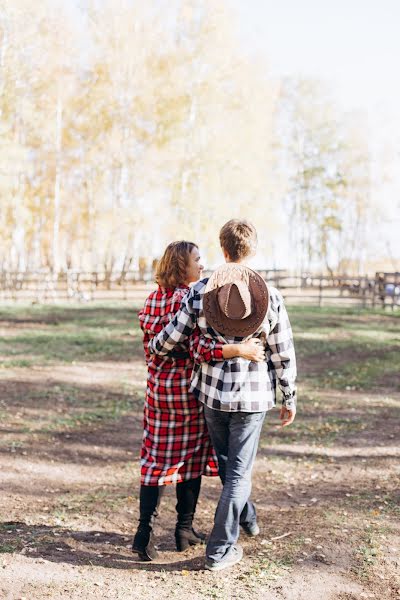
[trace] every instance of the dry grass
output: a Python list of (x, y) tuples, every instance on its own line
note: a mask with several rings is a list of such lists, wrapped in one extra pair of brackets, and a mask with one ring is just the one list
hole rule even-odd
[[(292, 428), (276, 431), (277, 411), (270, 413), (265, 424), (253, 478), (253, 496), (257, 505), (262, 534), (258, 539), (242, 539), (246, 555), (241, 565), (216, 575), (204, 571), (203, 548), (194, 548), (184, 555), (173, 551), (174, 489), (168, 488), (156, 531), (162, 559), (152, 564), (138, 562), (129, 548), (137, 517), (138, 465), (145, 372), (134, 310), (124, 305), (83, 307), (28, 307), (0, 309), (0, 329), (4, 334), (0, 347), (3, 360), (0, 385), (0, 554), (0, 597), (38, 599), (145, 598), (238, 599), (316, 599), (400, 598), (399, 563), (399, 415), (398, 362), (400, 319), (392, 314), (323, 309), (294, 309), (290, 311), (296, 335), (300, 376), (299, 414)], [(216, 479), (204, 482), (195, 526), (208, 532), (221, 485)]]

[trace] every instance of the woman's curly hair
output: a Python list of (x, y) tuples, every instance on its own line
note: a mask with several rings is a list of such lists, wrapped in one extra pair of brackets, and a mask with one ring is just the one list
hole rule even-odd
[(157, 264), (155, 274), (155, 280), (161, 287), (168, 288), (175, 288), (180, 286), (185, 283), (187, 269), (189, 262), (189, 256), (193, 248), (198, 248), (197, 244), (187, 241), (177, 241), (169, 244), (165, 250), (163, 255)]

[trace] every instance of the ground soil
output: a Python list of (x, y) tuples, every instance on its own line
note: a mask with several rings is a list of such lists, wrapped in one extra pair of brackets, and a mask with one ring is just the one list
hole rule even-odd
[[(151, 599), (156, 598), (302, 600), (354, 600), (361, 598), (400, 599), (399, 563), (399, 421), (395, 419), (400, 401), (398, 391), (384, 395), (351, 391), (304, 389), (308, 408), (298, 414), (299, 428), (286, 432), (276, 429), (278, 411), (272, 411), (267, 418), (254, 471), (252, 496), (257, 505), (261, 535), (253, 539), (241, 535), (245, 559), (233, 569), (216, 574), (204, 571), (204, 547), (195, 547), (184, 553), (174, 551), (174, 488), (167, 489), (156, 530), (161, 559), (153, 563), (142, 563), (129, 551), (138, 513), (138, 456), (142, 431), (141, 408), (145, 371), (141, 356), (128, 361), (108, 361), (3, 369), (0, 382), (0, 598), (6, 600), (67, 599)], [(197, 529), (209, 533), (220, 488), (218, 479), (205, 479), (195, 522)], [(87, 416), (92, 403), (104, 397), (117, 403), (128, 398), (130, 407), (112, 418)], [(32, 322), (7, 323), (7, 331), (32, 327)], [(68, 420), (77, 408), (86, 412), (73, 422)], [(332, 358), (327, 356), (327, 368), (331, 368)]]

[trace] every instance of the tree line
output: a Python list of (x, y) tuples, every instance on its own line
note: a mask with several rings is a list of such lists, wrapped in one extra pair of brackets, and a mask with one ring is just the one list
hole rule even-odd
[(25, 271), (43, 269), (55, 274), (71, 269), (123, 273), (157, 257), (168, 241), (183, 237), (199, 243), (210, 261), (216, 259), (218, 230), (225, 219), (238, 216), (252, 219), (259, 229), (261, 250), (266, 257), (279, 257), (279, 244), (286, 235), (296, 257), (298, 270), (362, 268), (367, 242), (367, 224), (372, 215), (370, 157), (364, 121), (360, 117), (339, 111), (328, 90), (317, 81), (272, 78), (266, 64), (247, 55), (238, 37), (238, 26), (228, 4), (205, 0), (164, 1), (88, 0), (80, 8), (59, 0), (47, 0), (34, 4), (29, 0), (4, 0), (0, 14), (0, 270)]

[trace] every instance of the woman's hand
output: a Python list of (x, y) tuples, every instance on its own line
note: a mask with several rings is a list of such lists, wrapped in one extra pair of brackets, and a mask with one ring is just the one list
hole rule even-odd
[(243, 342), (232, 344), (226, 344), (222, 346), (223, 358), (228, 359), (237, 357), (241, 357), (251, 361), (259, 362), (265, 359), (265, 352), (264, 347), (260, 339), (252, 338), (248, 340)]
[(258, 362), (265, 360), (265, 350), (263, 345), (260, 339), (252, 338), (248, 340), (237, 344), (239, 356), (248, 360)]

